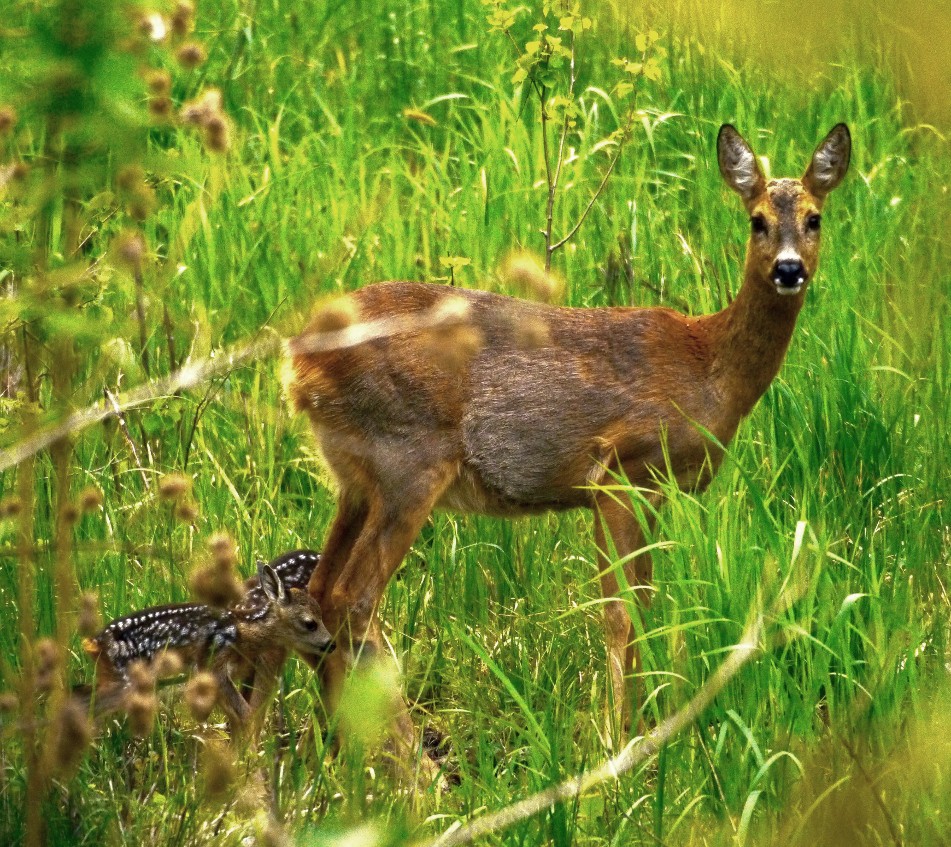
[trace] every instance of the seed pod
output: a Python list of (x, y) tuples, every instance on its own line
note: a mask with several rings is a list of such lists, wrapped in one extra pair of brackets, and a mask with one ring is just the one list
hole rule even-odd
[(159, 494), (162, 499), (169, 501), (177, 501), (183, 495), (190, 491), (192, 483), (191, 478), (179, 473), (171, 473), (163, 476), (158, 485)]
[(185, 665), (181, 656), (176, 650), (166, 649), (156, 656), (152, 664), (155, 675), (157, 679), (162, 679), (175, 676), (184, 670)]
[(87, 514), (102, 508), (104, 501), (103, 495), (100, 489), (93, 484), (82, 489), (78, 496), (78, 500), (79, 506), (83, 513)]
[(185, 69), (193, 69), (204, 63), (208, 57), (204, 46), (197, 42), (188, 42), (180, 47), (176, 53), (176, 59)]
[(214, 152), (223, 153), (229, 149), (230, 143), (230, 136), (228, 123), (224, 117), (220, 115), (213, 115), (208, 120), (205, 126), (205, 140), (208, 148)]
[(22, 507), (21, 501), (16, 496), (9, 496), (0, 500), (0, 518), (6, 518), (15, 517), (20, 514)]
[(35, 684), (38, 690), (47, 691), (51, 689), (58, 669), (61, 663), (61, 651), (59, 645), (50, 638), (42, 638), (34, 645), (36, 664)]
[(55, 718), (53, 725), (53, 756), (54, 766), (61, 777), (67, 778), (73, 775), (93, 737), (93, 728), (86, 710), (77, 699), (70, 699), (64, 705)]
[(183, 500), (177, 505), (175, 514), (177, 518), (188, 524), (193, 524), (197, 519), (199, 514), (197, 505), (194, 501), (188, 500)]
[(218, 694), (218, 687), (217, 682), (213, 674), (207, 671), (202, 671), (195, 674), (185, 686), (185, 701), (191, 713), (196, 720), (204, 722), (208, 719), (215, 705)]
[(171, 28), (176, 37), (180, 38), (189, 34), (193, 28), (194, 22), (194, 6), (189, 2), (182, 0), (176, 6), (171, 18)]
[(88, 591), (83, 593), (80, 599), (78, 624), (77, 628), (80, 635), (86, 638), (91, 638), (100, 632), (102, 626), (98, 595), (94, 592)]
[(158, 701), (154, 691), (146, 693), (132, 691), (125, 697), (124, 706), (129, 718), (130, 727), (134, 735), (141, 737), (147, 735), (151, 730), (158, 708)]

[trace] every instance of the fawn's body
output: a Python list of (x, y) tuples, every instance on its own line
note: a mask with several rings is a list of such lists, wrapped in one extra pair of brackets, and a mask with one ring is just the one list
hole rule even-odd
[(248, 592), (240, 604), (226, 611), (195, 603), (151, 607), (111, 622), (101, 633), (84, 643), (85, 650), (95, 661), (97, 711), (119, 707), (130, 682), (129, 670), (136, 661), (150, 663), (163, 652), (174, 652), (186, 668), (209, 668), (217, 682), (218, 700), (235, 729), (243, 732), (249, 725), (255, 733), (290, 649), (312, 658), (332, 648), (332, 639), (322, 622), (319, 605), (302, 589), (320, 557), (309, 551), (294, 551), (260, 567), (258, 575), (247, 582)]
[[(332, 632), (341, 632), (352, 649), (381, 639), (375, 611), (383, 591), (433, 507), (509, 516), (551, 509), (592, 508), (605, 598), (620, 595), (614, 551), (641, 603), (648, 604), (652, 569), (648, 554), (630, 556), (643, 546), (643, 531), (628, 502), (591, 486), (620, 473), (659, 503), (655, 474), (669, 467), (682, 487), (702, 485), (716, 469), (722, 454), (704, 431), (725, 445), (781, 367), (818, 255), (819, 214), (825, 195), (839, 183), (848, 165), (850, 143), (847, 128), (839, 124), (820, 145), (803, 180), (764, 180), (751, 150), (730, 126), (722, 128), (717, 155), (724, 178), (743, 200), (753, 222), (743, 284), (732, 304), (717, 314), (692, 318), (665, 308), (560, 309), (483, 292), (412, 283), (385, 283), (362, 288), (351, 296), (362, 320), (423, 314), (452, 297), (461, 300), (459, 323), (481, 342), (468, 359), (444, 363), (433, 351), (433, 332), (417, 329), (327, 352), (308, 349), (308, 330), (290, 345), (296, 378), (290, 389), (297, 407), (308, 415), (319, 446), (340, 487), (337, 515), (310, 586)], [(625, 602), (615, 599), (604, 606), (614, 707), (623, 708), (626, 678), (638, 658), (631, 644), (631, 620)], [(397, 735), (413, 738), (407, 715), (401, 713)], [(339, 677), (346, 657), (333, 658)]]

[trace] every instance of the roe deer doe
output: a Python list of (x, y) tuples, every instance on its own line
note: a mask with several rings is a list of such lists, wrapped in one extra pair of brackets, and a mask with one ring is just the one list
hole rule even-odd
[[(350, 655), (381, 644), (377, 609), (385, 587), (434, 507), (503, 516), (585, 507), (594, 510), (596, 543), (601, 566), (609, 673), (616, 716), (629, 719), (625, 682), (641, 664), (631, 639), (631, 621), (613, 566), (612, 548), (641, 607), (649, 603), (653, 568), (640, 524), (630, 505), (593, 486), (620, 472), (658, 505), (661, 498), (655, 472), (669, 467), (681, 487), (703, 487), (721, 463), (720, 452), (703, 430), (725, 445), (778, 373), (818, 260), (821, 210), (827, 195), (840, 183), (848, 168), (852, 141), (847, 127), (840, 123), (820, 142), (802, 179), (765, 179), (752, 150), (732, 126), (723, 125), (717, 139), (718, 164), (725, 182), (741, 197), (751, 222), (743, 282), (733, 302), (717, 314), (693, 317), (665, 308), (559, 308), (479, 291), (400, 281), (366, 286), (352, 295), (352, 306), (363, 322), (404, 317), (407, 331), (334, 349), (320, 349), (321, 315), (289, 345), (294, 378), (289, 388), (293, 403), (308, 416), (321, 453), (339, 485), (337, 513), (309, 588), (341, 648), (324, 665), (335, 687)], [(455, 300), (461, 328), (479, 340), (463, 361), (441, 359), (419, 317)], [(415, 744), (406, 707), (396, 706), (395, 740)]]
[[(210, 669), (217, 683), (217, 699), (235, 732), (255, 739), (266, 708), (272, 698), (278, 676), (290, 649), (311, 658), (332, 649), (333, 641), (322, 620), (319, 604), (301, 587), (289, 587), (278, 572), (283, 569), (300, 584), (302, 564), (314, 564), (297, 555), (303, 551), (294, 551), (288, 564), (286, 554), (270, 564), (260, 564), (257, 577), (249, 581), (249, 590), (242, 602), (226, 611), (195, 603), (150, 607), (111, 622), (96, 636), (85, 641), (84, 648), (96, 663), (96, 713), (100, 714), (121, 707), (130, 683), (130, 669), (135, 662), (151, 662), (165, 651), (176, 654), (184, 666)], [(234, 684), (237, 679), (247, 691), (243, 694)]]

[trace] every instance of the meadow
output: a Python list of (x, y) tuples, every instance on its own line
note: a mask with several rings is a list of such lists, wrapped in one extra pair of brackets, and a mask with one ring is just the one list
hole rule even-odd
[[(204, 1), (177, 29), (171, 3), (162, 40), (140, 4), (7, 1), (0, 40), (0, 458), (77, 409), (111, 402), (192, 362), (223, 361), (232, 347), (294, 335), (317, 304), (379, 279), (412, 279), (505, 291), (503, 263), (517, 249), (543, 256), (550, 176), (560, 121), (541, 122), (534, 78), (565, 98), (552, 112), (570, 120), (551, 216), (555, 240), (583, 223), (551, 260), (568, 306), (665, 305), (697, 315), (726, 307), (739, 284), (749, 220), (718, 174), (714, 139), (722, 122), (735, 124), (776, 175), (800, 176), (815, 146), (836, 122), (847, 121), (855, 144), (850, 172), (824, 209), (822, 259), (782, 371), (733, 440), (718, 476), (701, 496), (670, 488), (653, 533), (656, 596), (639, 632), (650, 725), (677, 711), (703, 686), (757, 613), (769, 612), (760, 650), (690, 727), (634, 771), (479, 843), (533, 845), (947, 844), (951, 839), (951, 645), (949, 459), (951, 455), (951, 158), (948, 154), (951, 17), (940, 3), (888, 3), (857, 15), (846, 1), (806, 7), (795, 21), (770, 3), (754, 18), (746, 4), (589, 4), (571, 62), (552, 62), (519, 80), (519, 59), (543, 22), (551, 38), (574, 4), (516, 8), (473, 0)], [(280, 356), (251, 357), (91, 425), (0, 471), (0, 844), (410, 844), (587, 770), (611, 755), (602, 727), (607, 694), (600, 591), (589, 515), (578, 512), (513, 521), (435, 513), (388, 589), (382, 614), (416, 724), (446, 735), (448, 789), (405, 793), (373, 744), (374, 690), (354, 686), (346, 709), (365, 716), (366, 745), (335, 757), (315, 675), (300, 662), (289, 663), (260, 751), (229, 751), (219, 724), (196, 721), (173, 692), (142, 735), (119, 716), (69, 750), (57, 717), (65, 682), (90, 678), (79, 631), (93, 604), (104, 621), (150, 604), (182, 602), (216, 532), (234, 538), (242, 572), (290, 547), (320, 548), (334, 509), (333, 485), (283, 394)], [(172, 118), (214, 87), (221, 105), (191, 121)], [(630, 126), (611, 176), (587, 213), (629, 117)], [(175, 500), (161, 484), (184, 475), (190, 488)]]

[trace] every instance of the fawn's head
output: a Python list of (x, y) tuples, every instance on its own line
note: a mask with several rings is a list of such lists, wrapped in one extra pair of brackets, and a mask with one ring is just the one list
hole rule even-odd
[(723, 179), (741, 198), (750, 215), (751, 231), (747, 257), (747, 271), (782, 295), (800, 295), (817, 269), (822, 207), (826, 196), (840, 183), (848, 168), (851, 150), (850, 134), (846, 125), (841, 123), (834, 127), (817, 148), (802, 179), (765, 179), (751, 148), (733, 126), (726, 124), (721, 127), (717, 142), (718, 162)]
[(333, 639), (323, 622), (319, 604), (307, 591), (296, 588), (287, 589), (281, 578), (269, 564), (261, 564), (259, 568), (259, 581), (267, 602), (264, 618), (269, 637), (283, 646), (305, 654), (321, 654), (334, 648)]

